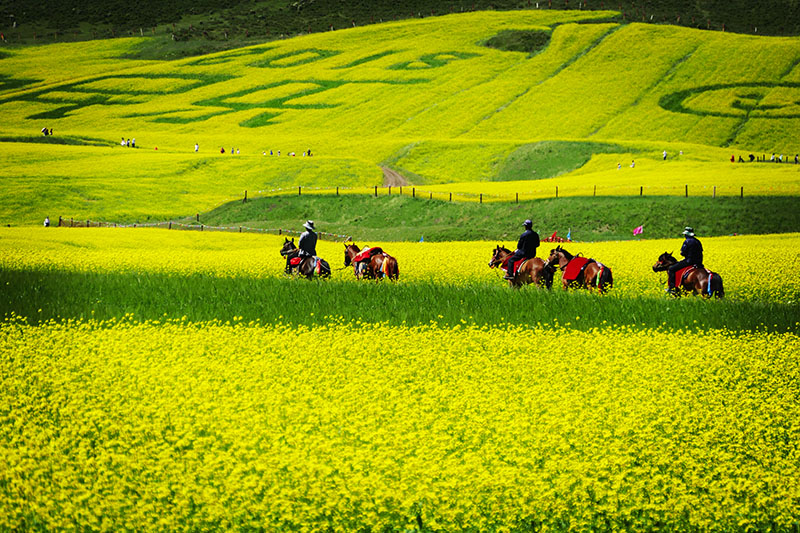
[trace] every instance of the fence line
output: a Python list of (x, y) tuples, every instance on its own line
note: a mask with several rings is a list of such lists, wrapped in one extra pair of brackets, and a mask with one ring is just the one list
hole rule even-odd
[[(238, 201), (245, 202), (257, 198), (311, 194), (340, 196), (344, 194), (379, 197), (397, 195), (403, 195), (418, 199), (441, 200), (445, 201), (510, 202), (518, 203), (521, 199), (525, 201), (543, 199), (569, 197), (594, 197), (598, 195), (627, 197), (632, 196), (647, 196), (704, 197), (715, 198), (719, 196), (744, 197), (744, 186), (731, 185), (721, 186), (714, 185), (694, 186), (687, 185), (661, 186), (648, 185), (600, 186), (595, 184), (586, 186), (566, 187), (562, 185), (507, 193), (455, 192), (425, 189), (414, 186), (399, 186), (343, 187), (299, 186), (288, 188), (277, 188), (252, 192), (244, 191), (244, 197), (230, 198), (225, 202)], [(764, 193), (792, 193), (784, 187), (756, 187), (747, 189), (753, 194)], [(628, 192), (631, 194), (618, 194), (621, 192)], [(800, 195), (800, 187), (796, 193)]]

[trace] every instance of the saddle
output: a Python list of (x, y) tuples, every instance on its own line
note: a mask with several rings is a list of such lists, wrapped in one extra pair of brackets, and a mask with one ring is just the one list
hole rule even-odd
[(362, 251), (353, 258), (352, 262), (357, 262), (368, 261), (371, 257), (375, 255), (384, 253), (381, 247), (373, 247)]
[[(698, 268), (702, 268), (695, 265), (690, 265), (675, 272), (675, 287), (679, 287), (682, 283), (688, 276), (692, 272)], [(710, 276), (711, 272), (706, 269)]]
[(585, 269), (589, 264), (597, 262), (595, 260), (584, 257), (575, 256), (573, 259), (568, 262), (564, 269), (562, 276), (562, 280), (570, 282), (576, 281), (578, 278), (582, 276)]
[[(532, 258), (523, 258), (515, 262), (514, 275), (518, 274), (524, 264), (528, 262)], [(504, 271), (508, 272), (508, 262), (512, 256), (508, 256), (502, 261), (501, 267)]]

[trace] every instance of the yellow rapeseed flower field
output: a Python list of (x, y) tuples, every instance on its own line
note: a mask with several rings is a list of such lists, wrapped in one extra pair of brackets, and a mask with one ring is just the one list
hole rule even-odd
[(542, 327), (402, 327), (336, 322), (313, 328), (214, 322), (193, 324), (180, 320), (135, 322), (125, 317), (104, 322), (71, 320), (32, 327), (14, 316), (0, 322), (0, 417), (0, 529), (101, 530), (287, 529), (308, 531), (398, 530), (420, 528), (443, 531), (522, 531), (534, 526), (547, 530), (648, 529), (791, 529), (800, 511), (800, 457), (794, 442), (800, 429), (798, 339), (795, 334), (731, 334), (724, 330), (680, 334), (612, 327), (584, 332)]

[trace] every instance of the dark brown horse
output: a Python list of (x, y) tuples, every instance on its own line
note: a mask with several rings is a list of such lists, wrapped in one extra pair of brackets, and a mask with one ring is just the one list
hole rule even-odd
[[(706, 269), (702, 267), (697, 267), (688, 272), (682, 279), (673, 294), (676, 296), (680, 296), (682, 292), (691, 293), (695, 295), (699, 294), (705, 297), (709, 297), (724, 298), (724, 290), (722, 278), (718, 274)], [(665, 252), (659, 256), (658, 261), (654, 264), (652, 268), (654, 272), (667, 271), (670, 266), (678, 262), (676, 258), (669, 253)]]
[(613, 274), (610, 268), (592, 259), (586, 259), (580, 256), (574, 256), (560, 246), (550, 251), (550, 255), (545, 263), (546, 266), (556, 265), (563, 271), (562, 282), (564, 289), (575, 288), (584, 288), (591, 291), (595, 288), (602, 294), (613, 287)]
[(399, 278), (399, 269), (397, 260), (379, 248), (369, 248), (370, 252), (365, 255), (369, 258), (361, 261), (353, 261), (362, 251), (358, 246), (353, 243), (349, 245), (345, 243), (344, 261), (345, 267), (353, 265), (355, 277), (359, 279), (372, 279), (379, 280), (385, 277), (396, 282)]
[[(540, 287), (544, 287), (548, 289), (552, 287), (554, 268), (545, 266), (544, 261), (535, 257), (521, 262), (513, 279), (508, 280), (510, 286), (514, 288), (519, 288), (523, 285), (528, 284), (535, 284)], [(501, 245), (497, 245), (493, 252), (489, 265), (490, 268), (498, 267), (505, 271), (506, 260), (514, 253)]]
[[(301, 258), (299, 263), (295, 265), (290, 264), (286, 270), (287, 274), (293, 274), (297, 273), (311, 280), (315, 273), (322, 278), (328, 278), (331, 274), (331, 270), (329, 265), (323, 258), (306, 256)], [(299, 251), (294, 243), (294, 239), (286, 239), (279, 253), (286, 258), (289, 263), (294, 259), (299, 257)]]

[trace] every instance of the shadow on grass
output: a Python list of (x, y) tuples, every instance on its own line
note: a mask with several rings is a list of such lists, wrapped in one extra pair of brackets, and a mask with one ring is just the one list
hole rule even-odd
[(531, 288), (514, 291), (503, 285), (481, 284), (462, 286), (430, 282), (388, 283), (272, 278), (220, 278), (199, 274), (184, 276), (147, 273), (82, 273), (61, 271), (3, 270), (0, 274), (0, 313), (8, 315), (12, 312), (30, 319), (33, 323), (53, 319), (109, 319), (132, 313), (136, 320), (172, 318), (194, 321), (227, 320), (237, 317), (246, 322), (322, 325), (334, 319), (413, 326), (434, 322), (445, 327), (473, 324), (481, 325), (526, 324), (560, 325), (580, 330), (618, 326), (638, 328), (658, 327), (665, 330), (684, 330), (727, 329), (733, 331), (765, 330), (799, 332), (796, 319), (800, 313), (797, 305), (727, 301), (708, 301), (697, 298), (674, 300), (646, 298), (637, 299), (564, 292), (557, 288), (550, 292)]

